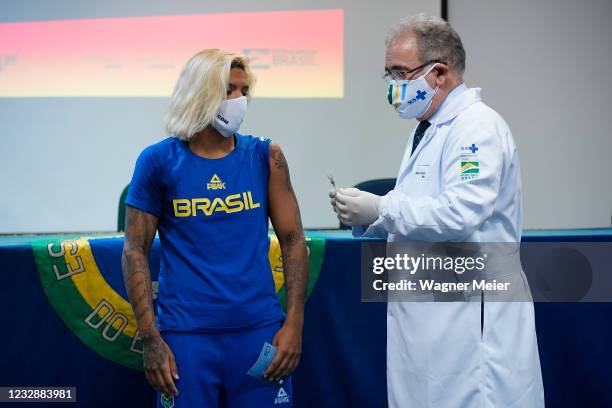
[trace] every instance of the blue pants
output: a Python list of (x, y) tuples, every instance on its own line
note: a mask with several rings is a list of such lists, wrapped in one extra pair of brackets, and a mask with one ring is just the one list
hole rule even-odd
[(265, 384), (246, 374), (257, 359), (264, 343), (271, 342), (275, 334), (280, 328), (280, 323), (240, 332), (204, 333), (163, 332), (162, 336), (173, 352), (176, 360), (179, 378), (175, 383), (179, 392), (178, 396), (167, 398), (157, 392), (157, 407), (162, 408), (210, 408), (272, 407), (285, 408), (291, 406), (292, 394), (290, 377), (286, 378), (281, 387), (273, 387)]

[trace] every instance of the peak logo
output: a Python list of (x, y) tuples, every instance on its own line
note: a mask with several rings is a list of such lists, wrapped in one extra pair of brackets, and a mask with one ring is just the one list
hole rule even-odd
[(225, 189), (225, 183), (221, 181), (218, 175), (214, 174), (211, 179), (207, 184), (207, 189), (210, 190), (214, 190)]
[(281, 387), (275, 399), (274, 403), (275, 405), (280, 404), (285, 404), (290, 402), (289, 396), (287, 392)]

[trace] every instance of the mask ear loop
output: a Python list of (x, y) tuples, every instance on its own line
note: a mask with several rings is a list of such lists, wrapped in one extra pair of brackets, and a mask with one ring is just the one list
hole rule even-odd
[[(437, 93), (440, 87), (436, 86), (433, 91), (433, 95), (429, 101), (427, 108), (426, 107), (425, 112), (427, 112), (433, 103), (433, 99)], [(438, 63), (434, 63), (427, 71), (427, 72), (418, 79), (423, 78), (424, 81), (426, 81), (425, 76), (429, 74)]]
[(423, 75), (418, 78), (414, 79), (414, 81), (418, 80), (423, 78), (424, 79), (433, 69), (438, 64), (437, 62), (433, 64)]
[[(439, 89), (439, 85), (438, 87), (437, 84), (433, 92), (434, 96), (436, 95)], [(432, 71), (433, 69), (438, 63), (435, 63), (430, 69), (427, 73), (426, 75)], [(433, 100), (433, 95), (432, 98)]]

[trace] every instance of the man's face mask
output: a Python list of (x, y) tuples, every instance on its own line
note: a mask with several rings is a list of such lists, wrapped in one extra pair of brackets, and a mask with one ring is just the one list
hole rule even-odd
[(244, 95), (239, 97), (223, 101), (213, 121), (212, 126), (221, 134), (225, 137), (231, 137), (239, 128), (243, 121), (247, 106), (247, 99)]
[(411, 80), (390, 80), (387, 96), (389, 103), (393, 105), (401, 118), (406, 119), (421, 118), (431, 105), (432, 99), (438, 88), (432, 89), (424, 77), (438, 64), (433, 64), (423, 75), (418, 78)]

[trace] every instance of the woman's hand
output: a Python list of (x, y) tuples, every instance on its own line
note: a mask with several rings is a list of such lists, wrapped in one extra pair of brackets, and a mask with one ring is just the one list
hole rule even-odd
[(143, 340), (143, 344), (144, 354), (143, 358), (144, 362), (144, 369), (147, 380), (152, 387), (168, 395), (174, 396), (178, 395), (178, 391), (173, 381), (179, 379), (177, 368), (174, 356), (171, 350), (158, 332)]
[(274, 381), (285, 378), (295, 370), (299, 363), (301, 355), (302, 330), (301, 327), (297, 327), (286, 324), (284, 324), (274, 337), (271, 344), (276, 347), (276, 352), (274, 357), (270, 364), (264, 373), (264, 378)]

